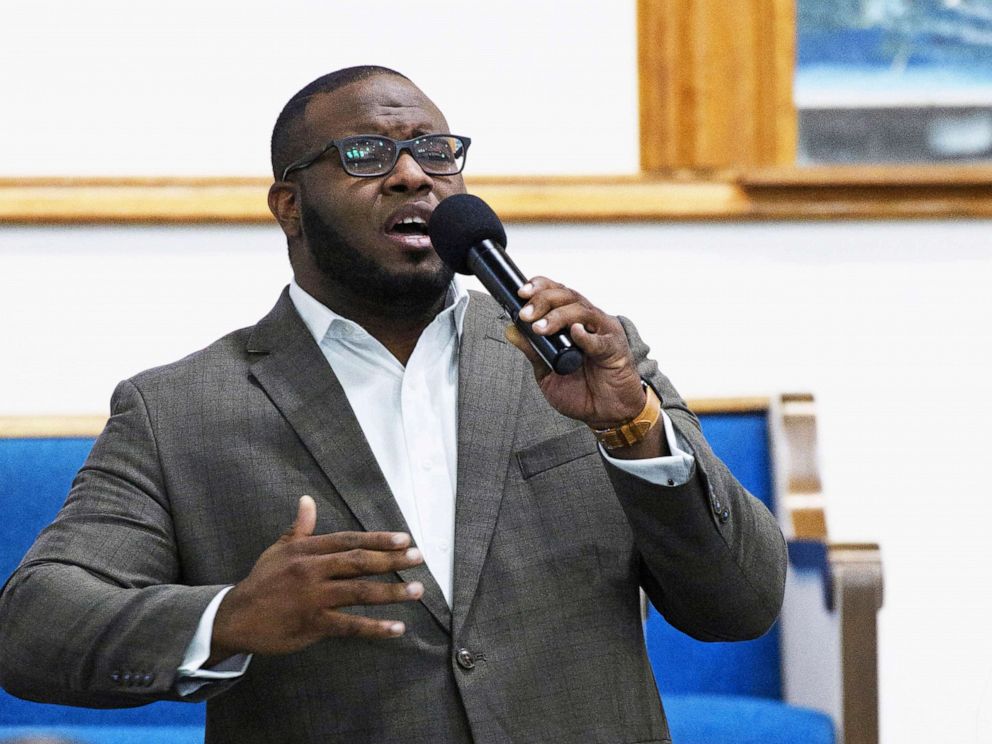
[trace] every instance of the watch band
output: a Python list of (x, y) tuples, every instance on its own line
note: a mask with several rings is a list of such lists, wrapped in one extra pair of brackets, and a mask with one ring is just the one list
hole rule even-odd
[(601, 429), (593, 429), (594, 434), (602, 446), (608, 450), (617, 449), (634, 445), (643, 440), (658, 421), (661, 415), (661, 402), (653, 388), (643, 382), (646, 394), (646, 401), (644, 407), (639, 414), (632, 419), (618, 426)]

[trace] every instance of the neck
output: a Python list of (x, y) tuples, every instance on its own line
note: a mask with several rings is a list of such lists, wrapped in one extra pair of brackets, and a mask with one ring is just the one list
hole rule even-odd
[(406, 365), (423, 331), (444, 307), (447, 289), (438, 296), (426, 303), (398, 302), (384, 303), (378, 298), (370, 298), (326, 279), (316, 282), (310, 277), (296, 276), (297, 283), (305, 291), (334, 312), (358, 324), (381, 343), (401, 364)]

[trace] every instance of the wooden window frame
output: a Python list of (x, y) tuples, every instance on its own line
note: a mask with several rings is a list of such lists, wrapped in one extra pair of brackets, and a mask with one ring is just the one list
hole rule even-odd
[[(693, 0), (637, 0), (641, 174), (626, 176), (562, 177), (534, 176), (468, 177), (468, 186), (509, 222), (546, 222), (984, 218), (992, 218), (992, 165), (795, 167), (796, 115), (791, 93), (795, 52), (794, 0)], [(196, 224), (209, 223), (264, 224), (273, 222), (265, 201), (269, 178), (0, 178), (0, 224)]]

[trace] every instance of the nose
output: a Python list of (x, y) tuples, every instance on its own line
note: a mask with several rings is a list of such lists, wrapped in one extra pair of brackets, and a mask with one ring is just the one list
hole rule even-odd
[(393, 193), (428, 192), (433, 188), (433, 180), (420, 166), (408, 150), (404, 150), (400, 154), (396, 164), (392, 171), (384, 179), (384, 188)]

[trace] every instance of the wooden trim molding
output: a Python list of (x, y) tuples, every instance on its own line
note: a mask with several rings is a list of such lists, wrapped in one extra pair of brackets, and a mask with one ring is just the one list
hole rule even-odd
[(687, 401), (689, 407), (696, 415), (711, 414), (738, 414), (767, 412), (771, 405), (771, 399), (765, 396), (751, 396), (749, 397), (714, 398), (701, 398), (691, 399)]
[(797, 120), (792, 95), (795, 52), (794, 29), (794, 0), (741, 0), (731, 3), (720, 0), (638, 0), (638, 57), (642, 172), (660, 174), (683, 168), (703, 172), (719, 169), (792, 164), (796, 158)]
[(879, 744), (878, 633), (877, 616), (883, 604), (883, 573), (881, 553), (876, 544), (858, 545), (831, 545), (829, 552), (830, 573), (832, 580), (832, 606), (840, 620), (841, 667), (844, 671), (842, 685), (842, 728), (844, 744)]
[(96, 437), (103, 429), (107, 420), (107, 416), (95, 415), (47, 415), (25, 416), (0, 416), (0, 439), (80, 438)]
[(765, 219), (795, 218), (812, 219), (879, 219), (950, 218), (957, 217), (992, 218), (992, 167), (986, 165), (936, 166), (851, 166), (753, 169), (741, 174), (738, 182)]
[(230, 223), (249, 224), (273, 221), (266, 202), (269, 180), (260, 178), (201, 178), (193, 179), (171, 178), (66, 178), (58, 179), (28, 178), (24, 179), (0, 179), (0, 223), (17, 224), (73, 224), (164, 223), (181, 224), (204, 223)]
[(775, 494), (780, 524), (786, 537), (791, 540), (825, 542), (827, 538), (825, 502), (819, 468), (816, 416), (814, 396), (807, 393), (782, 394), (775, 402), (770, 423), (770, 436), (775, 474)]
[[(582, 222), (631, 221), (899, 219), (918, 218), (992, 218), (992, 166), (929, 167), (817, 168), (780, 168), (727, 171), (710, 178), (629, 176), (599, 177), (478, 177), (468, 180), (469, 189), (487, 201), (506, 222)], [(0, 224), (273, 224), (266, 202), (268, 178), (131, 179), (99, 178), (79, 179), (24, 179), (0, 179)]]

